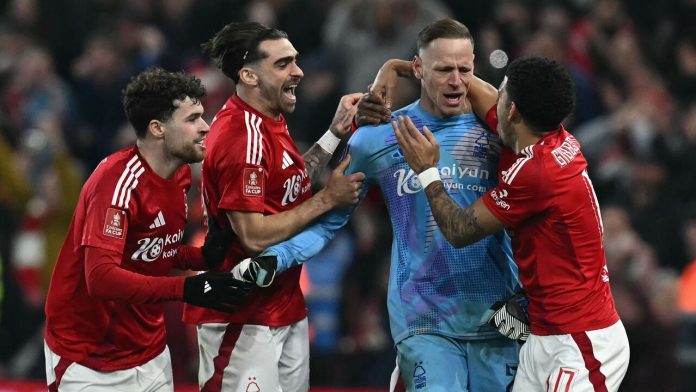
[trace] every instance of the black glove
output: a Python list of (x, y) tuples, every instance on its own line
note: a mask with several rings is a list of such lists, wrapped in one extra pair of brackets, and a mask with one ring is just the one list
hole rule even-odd
[(207, 221), (208, 223), (208, 231), (206, 235), (204, 244), (202, 248), (203, 257), (210, 270), (215, 270), (223, 263), (227, 246), (231, 242), (233, 235), (233, 231), (230, 229), (224, 230), (220, 227), (215, 219), (209, 216)]
[(523, 293), (519, 292), (508, 299), (496, 302), (489, 311), (490, 315), (486, 322), (495, 328), (503, 335), (511, 339), (525, 342), (529, 336), (530, 330), (526, 309), (527, 300)]
[(204, 307), (227, 312), (233, 312), (243, 301), (249, 293), (253, 285), (249, 283), (235, 278), (231, 273), (210, 271), (185, 278), (183, 301), (192, 305)]
[(276, 273), (277, 263), (277, 258), (273, 255), (268, 255), (264, 256), (259, 256), (252, 258), (248, 258), (243, 260), (234, 267), (231, 272), (236, 278), (253, 283), (260, 287), (267, 287), (272, 284)]

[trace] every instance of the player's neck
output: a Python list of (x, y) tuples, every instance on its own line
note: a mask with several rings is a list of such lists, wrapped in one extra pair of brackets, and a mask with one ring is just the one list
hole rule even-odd
[(515, 151), (518, 155), (524, 148), (537, 143), (541, 138), (541, 136), (535, 133), (530, 129), (524, 126), (522, 130), (517, 131), (517, 139), (515, 143)]
[(158, 175), (164, 179), (169, 179), (181, 164), (178, 159), (175, 159), (166, 153), (157, 142), (139, 139), (137, 139), (136, 144), (140, 154), (145, 160), (150, 168)]
[(280, 112), (272, 110), (269, 102), (262, 97), (257, 88), (256, 89), (248, 87), (241, 87), (236, 89), (238, 97), (259, 112), (267, 116), (276, 120), (280, 120)]

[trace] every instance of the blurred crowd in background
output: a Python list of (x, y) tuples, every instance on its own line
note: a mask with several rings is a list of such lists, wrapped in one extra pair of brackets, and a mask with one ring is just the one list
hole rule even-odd
[[(507, 62), (532, 53), (557, 59), (568, 67), (577, 86), (577, 109), (565, 126), (581, 141), (602, 210), (607, 261), (617, 307), (631, 340), (631, 362), (622, 391), (696, 391), (696, 115), (696, 0), (629, 1), (609, 0), (249, 0), (0, 0), (0, 249), (2, 284), (0, 291), (0, 379), (43, 379), (43, 304), (48, 282), (83, 182), (103, 157), (134, 142), (135, 135), (124, 119), (120, 92), (131, 76), (153, 65), (200, 76), (209, 92), (203, 104), (208, 122), (232, 92), (233, 86), (201, 53), (200, 45), (230, 21), (254, 20), (285, 30), (300, 53), (299, 64), (306, 74), (298, 89), (297, 111), (287, 117), (291, 133), (302, 151), (326, 131), (341, 94), (365, 90), (386, 58), (412, 59), (418, 30), (441, 17), (454, 17), (469, 26), (475, 38), (476, 73), (496, 86), (501, 82)], [(385, 302), (391, 238), (390, 222), (379, 192), (371, 192), (348, 226), (316, 260), (305, 265), (302, 282), (310, 310), (313, 385), (386, 387), (394, 359)], [(197, 355), (195, 329), (180, 322), (180, 303), (167, 304), (168, 330), (176, 383), (192, 383), (196, 381)], [(205, 234), (198, 186), (191, 193), (187, 242), (200, 245)], [(403, 81), (395, 107), (414, 99), (420, 90), (414, 82)]]

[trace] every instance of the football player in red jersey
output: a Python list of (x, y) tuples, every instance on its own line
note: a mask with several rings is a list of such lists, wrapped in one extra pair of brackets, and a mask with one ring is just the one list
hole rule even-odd
[(83, 187), (71, 224), (54, 269), (46, 303), (45, 356), (48, 390), (173, 391), (173, 380), (161, 302), (175, 300), (230, 312), (248, 292), (248, 285), (227, 273), (209, 272), (189, 277), (167, 276), (171, 268), (205, 270), (222, 262), (224, 237), (216, 234), (208, 237), (202, 249), (181, 244), (187, 218), (186, 195), (191, 183), (191, 170), (188, 163), (201, 161), (205, 154), (204, 140), (210, 128), (202, 118), (201, 98), (206, 94), (200, 80), (184, 74), (152, 69), (143, 72), (131, 80), (123, 92), (125, 113), (137, 134), (137, 145), (119, 151), (105, 158), (91, 175)]
[[(392, 124), (407, 161), (418, 174), (438, 225), (450, 242), (456, 246), (466, 246), (504, 228), (510, 231), (514, 255), (529, 303), (531, 334), (522, 349), (513, 391), (549, 390), (580, 391), (617, 391), (627, 370), (630, 350), (625, 330), (616, 311), (610, 288), (602, 239), (603, 228), (598, 204), (579, 143), (560, 123), (574, 108), (574, 88), (567, 71), (555, 61), (538, 57), (515, 60), (507, 69), (506, 77), (498, 91), (478, 78), (471, 85), (468, 93), (474, 109), (517, 155), (517, 160), (500, 174), (500, 185), (465, 209), (457, 205), (447, 193), (435, 167), (439, 159), (439, 146), (426, 126), (420, 133), (409, 118), (400, 118)], [(516, 323), (514, 316), (506, 315), (506, 323)]]
[[(209, 217), (224, 227), (231, 227), (235, 235), (220, 270), (228, 271), (244, 259), (256, 255), (269, 246), (293, 236), (316, 218), (335, 207), (348, 206), (357, 202), (364, 174), (342, 175), (349, 158), (334, 170), (325, 189), (312, 196), (310, 178), (327, 163), (342, 137), (350, 132), (352, 119), (360, 94), (350, 94), (342, 98), (329, 130), (302, 156), (288, 130), (284, 115), (293, 112), (296, 104), (295, 92), (304, 74), (297, 62), (298, 54), (284, 32), (253, 22), (228, 24), (204, 45), (204, 49), (215, 61), (224, 74), (236, 82), (235, 92), (215, 115), (206, 144), (208, 149), (202, 176), (205, 206)], [(255, 289), (240, 308), (232, 314), (189, 306), (185, 308), (184, 321), (198, 324), (200, 357), (199, 384), (203, 391), (235, 390), (306, 391), (309, 387), (309, 354), (307, 310), (299, 284), (301, 267), (295, 267), (277, 278), (272, 287)]]

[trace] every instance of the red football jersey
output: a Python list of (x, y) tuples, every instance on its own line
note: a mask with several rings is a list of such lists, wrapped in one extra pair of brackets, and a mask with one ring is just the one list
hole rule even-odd
[[(241, 211), (258, 212), (267, 215), (289, 210), (311, 197), (311, 184), (303, 159), (290, 135), (284, 117), (277, 120), (261, 114), (234, 94), (216, 115), (206, 140), (206, 156), (202, 169), (202, 180), (206, 212), (225, 228), (230, 227), (225, 211)], [(184, 312), (184, 321), (192, 323), (219, 322), (265, 325), (274, 327), (289, 325), (306, 317), (307, 309), (299, 286), (300, 266), (291, 269), (276, 277), (273, 285), (266, 289), (256, 289), (242, 306), (232, 314), (186, 305)], [(227, 252), (222, 269), (228, 271), (247, 256), (236, 236)]]
[[(186, 193), (191, 185), (191, 173), (189, 165), (181, 166), (168, 181), (154, 173), (134, 146), (115, 153), (103, 160), (84, 185), (65, 241), (61, 249), (53, 274), (46, 302), (46, 325), (45, 338), (49, 347), (60, 356), (88, 367), (103, 371), (119, 370), (142, 365), (162, 352), (167, 342), (161, 305), (154, 303), (137, 304), (106, 299), (90, 295), (87, 288), (89, 276), (85, 274), (85, 247), (101, 248), (121, 255), (120, 268), (147, 276), (166, 276), (177, 256), (187, 217)], [(159, 278), (158, 282), (167, 283), (166, 291), (149, 296), (150, 303), (181, 298), (183, 287), (181, 278)], [(122, 282), (124, 288), (132, 282)]]
[[(483, 201), (490, 211), (506, 225), (511, 236), (513, 253), (529, 303), (529, 317), (533, 333), (538, 335), (567, 334), (604, 328), (614, 324), (618, 319), (610, 289), (602, 238), (603, 229), (598, 202), (586, 170), (587, 164), (576, 139), (562, 128), (549, 133), (535, 144), (524, 148), (512, 165), (500, 174), (499, 186), (483, 196)], [(493, 130), (498, 124), (489, 123)]]

